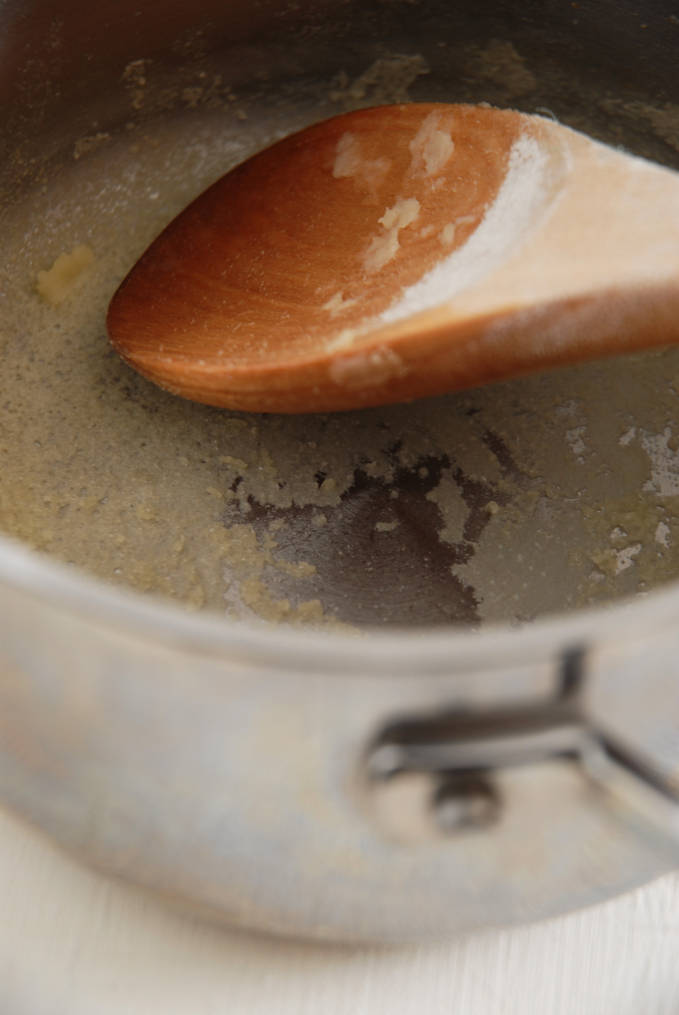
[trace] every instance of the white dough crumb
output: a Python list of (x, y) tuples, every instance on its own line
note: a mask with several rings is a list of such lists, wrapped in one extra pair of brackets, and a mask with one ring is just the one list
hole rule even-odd
[(655, 532), (655, 541), (665, 548), (669, 548), (671, 541), (670, 534), (670, 529), (666, 522), (660, 521), (657, 526)]

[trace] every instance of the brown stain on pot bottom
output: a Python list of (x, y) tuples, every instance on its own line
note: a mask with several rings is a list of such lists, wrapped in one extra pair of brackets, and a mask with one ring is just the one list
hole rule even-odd
[[(322, 507), (323, 525), (313, 525), (320, 509), (315, 505), (275, 507), (248, 496), (246, 513), (234, 504), (226, 508), (224, 521), (228, 526), (246, 520), (262, 538), (276, 526), (277, 557), (292, 561), (311, 560), (316, 571), (305, 582), (305, 595), (318, 595), (324, 607), (346, 623), (362, 625), (395, 624), (446, 625), (450, 623), (472, 625), (480, 623), (479, 602), (475, 589), (455, 571), (473, 557), (476, 545), (492, 516), (493, 504), (505, 505), (509, 495), (490, 481), (467, 475), (447, 454), (421, 456), (413, 465), (400, 462), (400, 440), (386, 450), (393, 463), (392, 479), (369, 475), (367, 462), (355, 468), (351, 484), (343, 491), (336, 505)], [(445, 521), (440, 507), (430, 496), (444, 477), (451, 478), (465, 506), (460, 538), (452, 542), (442, 537)], [(491, 435), (488, 445), (498, 457), (498, 439)], [(328, 477), (321, 471), (315, 476), (320, 487)], [(242, 480), (236, 480), (232, 488), (236, 491)]]

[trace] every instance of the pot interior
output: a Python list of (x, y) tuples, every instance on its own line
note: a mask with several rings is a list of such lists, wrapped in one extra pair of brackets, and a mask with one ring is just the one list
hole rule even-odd
[[(333, 415), (255, 416), (189, 404), (152, 386), (121, 362), (105, 340), (105, 309), (119, 282), (155, 235), (192, 197), (251, 152), (318, 119), (363, 106), (411, 100), (481, 102), (551, 115), (596, 137), (679, 169), (679, 22), (667, 4), (644, 5), (644, 16), (627, 4), (386, 3), (240, 4), (98, 5), (95, 13), (75, 1), (58, 10), (46, 3), (1, 6), (0, 87), (4, 157), (0, 175), (2, 249), (0, 531), (111, 583), (236, 618), (350, 628), (375, 625), (473, 625), (499, 620), (519, 621), (644, 592), (673, 579), (679, 568), (679, 350), (673, 349), (557, 371), (413, 404)], [(56, 259), (73, 251), (61, 281)]]

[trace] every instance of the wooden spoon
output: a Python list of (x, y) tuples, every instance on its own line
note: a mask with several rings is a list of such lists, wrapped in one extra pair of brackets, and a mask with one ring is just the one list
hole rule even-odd
[(167, 227), (128, 275), (110, 303), (108, 325), (111, 342), (129, 364), (169, 391), (211, 405), (266, 412), (306, 412), (345, 409), (401, 401), (475, 385), (535, 369), (679, 341), (679, 174), (611, 149), (544, 118), (484, 107), (409, 103), (345, 114), (311, 127), (268, 148), (218, 180)]

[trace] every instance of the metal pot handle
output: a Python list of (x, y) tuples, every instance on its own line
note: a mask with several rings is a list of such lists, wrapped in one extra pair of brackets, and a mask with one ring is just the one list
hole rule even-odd
[[(564, 652), (558, 660), (554, 696), (522, 706), (497, 707), (480, 710), (459, 705), (428, 716), (400, 719), (385, 726), (370, 745), (365, 758), (365, 775), (374, 796), (405, 777), (426, 776), (429, 784), (426, 790), (433, 823), (440, 833), (482, 829), (499, 820), (508, 802), (497, 787), (502, 775), (518, 767), (561, 761), (575, 765), (593, 790), (600, 792), (605, 805), (641, 826), (642, 833), (679, 845), (679, 675), (666, 665), (653, 675), (641, 662), (649, 647), (624, 645), (618, 650), (577, 647)], [(658, 653), (660, 643), (654, 638), (653, 647)], [(404, 830), (401, 821), (396, 834)]]

